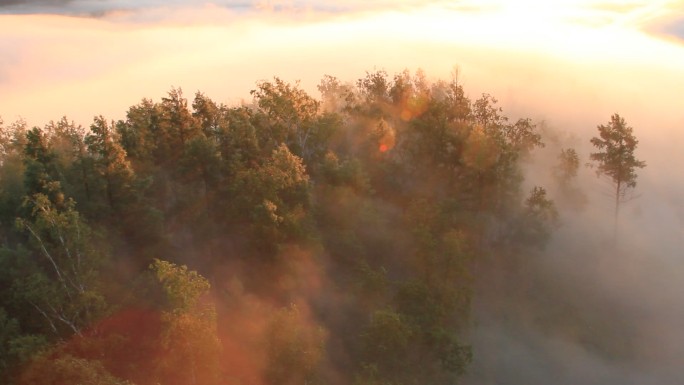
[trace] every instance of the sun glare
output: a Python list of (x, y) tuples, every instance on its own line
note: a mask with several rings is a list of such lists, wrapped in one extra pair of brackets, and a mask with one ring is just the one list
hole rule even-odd
[(636, 63), (657, 62), (663, 57), (665, 44), (645, 31), (645, 25), (661, 16), (668, 1), (650, 2), (639, 0), (622, 2), (606, 0), (561, 0), (552, 2), (537, 0), (520, 0), (516, 1), (490, 0), (483, 3), (473, 3), (474, 11), (468, 12), (441, 6), (428, 7), (410, 13), (390, 13), (374, 16), (372, 26), (382, 33), (407, 41), (423, 41), (429, 44), (438, 42), (468, 47), (483, 47), (509, 52), (540, 54), (577, 62), (631, 61)]
[[(249, 89), (252, 81), (274, 75), (301, 80), (308, 90), (316, 94), (315, 83), (321, 74), (311, 70), (323, 68), (342, 77), (355, 76), (373, 66), (391, 72), (409, 68), (422, 68), (435, 76), (448, 76), (454, 65), (459, 65), (467, 79), (512, 78), (511, 73), (560, 72), (553, 64), (591, 66), (592, 72), (605, 71), (616, 65), (666, 68), (675, 72), (684, 62), (684, 53), (673, 44), (649, 35), (644, 25), (660, 15), (670, 1), (564, 0), (551, 1), (531, 0), (462, 0), (455, 5), (446, 1), (411, 7), (388, 7), (376, 10), (332, 15), (328, 13), (308, 14), (303, 20), (285, 13), (250, 13), (241, 16), (206, 7), (195, 11), (192, 21), (180, 26), (170, 21), (128, 22), (115, 18), (92, 19), (57, 16), (4, 16), (0, 26), (9, 55), (0, 86), (0, 114), (16, 113), (28, 117), (36, 115), (35, 108), (27, 107), (39, 100), (48, 100), (41, 119), (60, 113), (78, 116), (84, 108), (71, 107), (61, 95), (68, 91), (79, 94), (93, 110), (107, 114), (120, 110), (139, 94), (151, 96), (175, 82), (189, 89), (201, 89), (234, 101), (249, 95), (234, 93), (227, 97), (225, 89)], [(91, 98), (102, 86), (129, 97), (118, 106)], [(416, 112), (408, 108), (405, 113), (407, 117)], [(87, 50), (75, 49), (84, 46), (92, 47)]]

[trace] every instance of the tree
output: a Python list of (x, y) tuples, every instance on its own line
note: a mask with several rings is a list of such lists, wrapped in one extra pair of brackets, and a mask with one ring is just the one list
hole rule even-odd
[(0, 373), (3, 377), (8, 378), (10, 370), (12, 369), (12, 365), (14, 364), (11, 352), (11, 341), (19, 335), (19, 324), (16, 319), (10, 318), (4, 308), (0, 307)]
[(15, 218), (22, 210), (22, 199), (26, 194), (25, 173), (26, 164), (24, 156), (24, 149), (27, 140), (26, 131), (27, 130), (25, 122), (19, 121), (7, 127), (0, 127), (0, 145), (2, 146), (0, 154), (0, 238), (5, 245), (14, 243), (17, 237), (16, 230), (13, 224)]
[(163, 330), (161, 338), (162, 356), (158, 363), (159, 374), (163, 383), (170, 384), (206, 385), (217, 384), (219, 377), (219, 367), (218, 356), (221, 346), (217, 334), (216, 310), (214, 304), (203, 299), (210, 290), (210, 284), (206, 279), (195, 271), (189, 271), (186, 266), (179, 266), (156, 258), (150, 266), (162, 288), (167, 300), (167, 307), (162, 313)]
[(317, 382), (317, 371), (325, 353), (324, 342), (325, 333), (321, 327), (310, 327), (295, 304), (289, 307), (282, 309), (275, 314), (267, 327), (266, 333), (267, 353), (267, 360), (268, 364), (265, 370), (265, 379), (267, 384), (287, 385), (292, 384), (309, 384)]
[(590, 159), (597, 163), (597, 177), (604, 176), (610, 180), (614, 188), (613, 194), (615, 203), (614, 216), (614, 242), (617, 236), (617, 223), (620, 204), (630, 200), (634, 197), (630, 193), (636, 186), (636, 169), (645, 167), (646, 163), (637, 159), (634, 154), (638, 141), (634, 135), (632, 127), (628, 126), (623, 118), (617, 114), (613, 114), (607, 125), (598, 125), (599, 137), (593, 137), (590, 142), (600, 151), (590, 154)]
[[(202, 218), (212, 219), (213, 204), (212, 203), (220, 178), (221, 157), (215, 142), (203, 134), (199, 134), (187, 142), (184, 153), (178, 164), (178, 170), (183, 183), (179, 188), (184, 192), (180, 204), (184, 204), (184, 211), (183, 220), (187, 221), (191, 218), (195, 220)], [(203, 208), (199, 202), (203, 202)], [(208, 229), (202, 229), (205, 233)]]
[(223, 121), (225, 108), (223, 105), (218, 105), (211, 99), (200, 92), (196, 92), (194, 101), (192, 102), (193, 111), (192, 115), (204, 134), (208, 137), (216, 137), (220, 132), (225, 122)]
[(524, 203), (524, 208), (521, 214), (519, 226), (514, 226), (514, 233), (515, 237), (514, 241), (521, 242), (525, 245), (533, 245), (538, 247), (542, 247), (550, 236), (553, 229), (558, 223), (558, 214), (553, 201), (547, 198), (546, 190), (536, 185), (531, 191)]
[(407, 358), (413, 337), (414, 332), (402, 315), (391, 309), (382, 309), (374, 312), (368, 325), (360, 336), (362, 343), (362, 356), (365, 362), (358, 382), (363, 383), (371, 382), (370, 379), (382, 378), (387, 379), (389, 383), (398, 382), (408, 374)]
[(286, 144), (281, 144), (263, 164), (245, 171), (239, 175), (236, 185), (236, 195), (240, 197), (235, 203), (239, 217), (249, 220), (253, 240), (258, 248), (268, 254), (276, 251), (278, 244), (296, 239), (301, 233), (306, 217), (306, 209), (309, 205), (309, 176), (301, 158), (291, 153)]
[(160, 126), (168, 141), (166, 144), (170, 152), (167, 154), (167, 161), (178, 159), (182, 154), (186, 142), (200, 132), (200, 128), (196, 123), (188, 107), (187, 100), (183, 96), (181, 88), (172, 88), (168, 93), (168, 97), (162, 99), (160, 106), (161, 116)]
[(41, 354), (34, 358), (27, 369), (21, 376), (19, 380), (19, 385), (57, 385), (80, 384), (117, 385), (131, 385), (131, 383), (115, 377), (105, 369), (99, 361), (80, 358), (67, 354), (57, 354), (56, 358), (48, 354)]
[(84, 140), (88, 151), (91, 155), (94, 163), (94, 168), (98, 175), (100, 176), (108, 206), (111, 211), (115, 211), (125, 198), (130, 192), (133, 175), (130, 165), (126, 157), (125, 151), (115, 138), (113, 129), (102, 116), (96, 116), (90, 128), (90, 133), (86, 135)]
[(507, 117), (502, 114), (503, 110), (496, 105), (497, 100), (488, 94), (483, 94), (481, 98), (473, 103), (472, 119), (473, 127), (465, 143), (466, 147), (463, 152), (464, 161), (469, 170), (477, 204), (476, 209), (482, 213), (487, 212), (500, 215), (508, 209), (516, 204), (520, 195), (520, 184), (523, 178), (520, 166), (520, 161), (529, 155), (534, 148), (544, 146), (534, 124), (528, 119), (520, 119), (514, 123), (510, 123)]
[(264, 81), (257, 84), (258, 89), (251, 91), (260, 110), (266, 115), (269, 129), (265, 133), (268, 137), (271, 146), (276, 147), (285, 142), (293, 152), (308, 162), (312, 155), (312, 139), (320, 135), (319, 131), (326, 127), (316, 123), (320, 107), (320, 103), (300, 88), (298, 83), (291, 85), (276, 77), (273, 82)]
[(99, 268), (105, 263), (102, 251), (94, 246), (95, 239), (89, 227), (83, 222), (75, 208), (75, 201), (68, 199), (61, 210), (55, 207), (46, 195), (36, 194), (26, 198), (26, 205), (31, 207), (31, 217), (17, 219), (17, 227), (29, 234), (31, 257), (30, 265), (21, 277), (14, 282), (13, 289), (18, 300), (30, 305), (47, 323), (52, 332), (56, 335), (81, 334), (82, 329), (103, 314), (107, 307), (104, 296), (99, 289), (100, 280), (98, 276)]
[(57, 166), (56, 155), (50, 147), (47, 134), (38, 127), (34, 128), (26, 132), (26, 143), (24, 147), (24, 162), (25, 166), (24, 183), (28, 195), (32, 196), (39, 193), (48, 197), (52, 203), (61, 208), (64, 202), (64, 195), (62, 191), (60, 173)]
[(469, 101), (465, 96), (460, 85), (455, 82), (438, 85), (435, 92), (428, 96), (413, 97), (423, 102), (414, 104), (424, 104), (420, 114), (411, 119), (405, 134), (405, 139), (400, 142), (397, 147), (403, 152), (406, 159), (407, 166), (417, 171), (422, 179), (425, 175), (436, 174), (438, 178), (446, 178), (450, 181), (455, 181), (456, 170), (462, 166), (461, 157), (467, 132), (467, 126), (466, 122), (470, 114), (470, 108)]
[(567, 149), (562, 149), (558, 157), (558, 162), (553, 171), (554, 176), (561, 188), (566, 186), (576, 177), (579, 166), (579, 157), (576, 151), (572, 147)]
[(116, 129), (120, 143), (128, 156), (133, 161), (136, 171), (153, 169), (152, 165), (160, 163), (157, 154), (162, 146), (161, 141), (164, 137), (161, 133), (159, 127), (161, 116), (160, 107), (149, 99), (144, 99), (137, 105), (131, 106), (127, 112), (125, 121), (121, 120), (117, 122)]
[(579, 156), (573, 148), (562, 149), (557, 159), (557, 163), (552, 170), (552, 174), (559, 190), (559, 195), (563, 200), (567, 204), (572, 208), (581, 209), (586, 202), (586, 198), (582, 191), (577, 187), (575, 182), (580, 164)]
[(86, 142), (86, 128), (69, 121), (66, 117), (62, 117), (58, 122), (50, 121), (44, 129), (48, 136), (49, 147), (55, 155), (56, 165), (63, 176), (62, 185), (65, 195), (74, 198), (79, 204), (79, 209), (83, 213), (95, 212), (98, 208), (90, 207), (93, 199), (93, 159), (88, 153)]

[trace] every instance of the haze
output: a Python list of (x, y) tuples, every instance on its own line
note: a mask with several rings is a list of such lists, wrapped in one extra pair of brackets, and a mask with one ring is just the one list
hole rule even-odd
[(529, 165), (530, 183), (544, 183), (548, 178), (548, 164), (555, 161), (556, 150), (569, 144), (577, 147), (583, 165), (588, 159), (589, 139), (616, 111), (626, 119), (640, 141), (638, 156), (649, 164), (640, 174), (637, 190), (640, 197), (625, 207), (620, 230), (624, 241), (616, 250), (606, 246), (605, 236), (610, 232), (610, 204), (605, 203), (592, 170), (581, 169), (580, 182), (589, 199), (588, 209), (580, 213), (562, 212), (563, 224), (547, 248), (549, 256), (536, 267), (560, 287), (558, 297), (574, 304), (591, 297), (583, 308), (633, 332), (639, 366), (626, 366), (592, 353), (576, 341), (540, 332), (531, 325), (507, 329), (489, 314), (491, 304), (480, 304), (475, 307), (474, 358), (471, 383), (538, 383), (554, 380), (561, 384), (676, 384), (684, 375), (680, 366), (684, 343), (682, 294), (684, 290), (684, 178), (682, 150), (684, 141), (684, 3), (677, 1), (495, 1), (376, 1), (293, 1), (216, 1), (195, 5), (189, 1), (97, 1), (0, 1), (0, 116), (7, 122), (22, 119), (39, 126), (64, 116), (86, 126), (100, 113), (109, 119), (123, 119), (127, 108), (145, 97), (157, 100), (173, 86), (182, 88), (188, 97), (199, 89), (214, 100), (231, 105), (250, 102), (256, 81), (277, 76), (292, 82), (299, 80), (304, 89), (317, 97), (316, 85), (326, 73), (350, 82), (377, 68), (391, 73), (422, 68), (430, 78), (448, 78), (455, 69), (471, 98), (486, 92), (497, 98), (508, 115), (543, 122), (562, 139), (535, 155), (544, 162)]
[(573, 117), (576, 106), (591, 106), (601, 118), (609, 111), (620, 110), (647, 103), (659, 112), (676, 110), (684, 53), (672, 34), (676, 32), (677, 3), (644, 1), (612, 2), (563, 1), (552, 7), (541, 2), (421, 2), (381, 2), (371, 7), (362, 2), (306, 1), (244, 3), (232, 2), (205, 3), (199, 6), (180, 1), (160, 5), (152, 1), (131, 3), (64, 1), (0, 6), (0, 11), (29, 13), (0, 15), (3, 59), (0, 63), (0, 116), (9, 121), (21, 116), (34, 125), (66, 115), (80, 123), (88, 123), (96, 113), (119, 119), (127, 107), (144, 97), (154, 97), (176, 85), (188, 92), (201, 90), (213, 98), (233, 105), (248, 97), (255, 81), (277, 75), (288, 80), (298, 80), (313, 93), (322, 75), (329, 74), (352, 81), (375, 67), (393, 72), (421, 67), (432, 77), (446, 77), (456, 65), (468, 91), (475, 95), (485, 91), (497, 96), (505, 105), (532, 109), (555, 115), (560, 111)]

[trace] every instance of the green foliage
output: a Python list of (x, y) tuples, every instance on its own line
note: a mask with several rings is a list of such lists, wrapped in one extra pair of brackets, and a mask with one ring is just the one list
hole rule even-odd
[(119, 205), (124, 204), (130, 197), (133, 178), (133, 174), (125, 152), (115, 137), (115, 132), (102, 116), (95, 117), (94, 122), (90, 127), (90, 133), (85, 136), (84, 142), (92, 158), (94, 171), (99, 178), (96, 181), (104, 192), (96, 195), (105, 197), (110, 210), (117, 210)]
[(634, 135), (632, 127), (628, 126), (623, 118), (617, 114), (613, 114), (608, 124), (598, 126), (599, 136), (591, 138), (591, 143), (597, 148), (598, 152), (590, 154), (590, 159), (595, 162), (597, 169), (597, 176), (606, 176), (612, 183), (614, 187), (613, 195), (615, 203), (614, 220), (614, 243), (617, 239), (617, 221), (620, 204), (629, 200), (633, 197), (628, 194), (636, 187), (637, 169), (646, 167), (646, 163), (637, 159), (634, 154), (638, 141)]
[(46, 339), (40, 335), (22, 335), (21, 332), (19, 320), (13, 318), (8, 315), (4, 308), (0, 308), (0, 377), (11, 383), (18, 373), (17, 369), (30, 361), (34, 355), (44, 350), (47, 344)]
[[(307, 94), (300, 85), (277, 78), (256, 83), (252, 104), (228, 108), (198, 91), (190, 104), (179, 88), (173, 88), (159, 101), (145, 99), (128, 109), (125, 119), (113, 123), (98, 115), (87, 129), (65, 119), (29, 129), (22, 122), (0, 127), (0, 305), (0, 369), (25, 383), (84, 383), (121, 384), (126, 379), (153, 384), (219, 384), (238, 377), (246, 383), (292, 384), (329, 382), (328, 372), (341, 373), (339, 381), (363, 384), (406, 384), (455, 383), (471, 360), (470, 348), (462, 342), (467, 329), (473, 281), (472, 267), (490, 261), (484, 256), (523, 256), (547, 240), (556, 220), (555, 207), (541, 186), (524, 199), (521, 166), (543, 143), (531, 119), (510, 120), (490, 94), (471, 101), (456, 77), (431, 83), (423, 72), (390, 75), (380, 69), (348, 84), (326, 75), (319, 86), (321, 101)], [(557, 178), (570, 182), (577, 172), (578, 157), (570, 148), (562, 153)], [(230, 312), (224, 283), (227, 278), (241, 282), (241, 312)], [(139, 334), (128, 333), (117, 315), (150, 311)], [(263, 346), (264, 367), (234, 358), (257, 356), (240, 350)], [(130, 346), (143, 353), (125, 355)], [(16, 368), (33, 361), (23, 374)], [(227, 357), (236, 367), (219, 364)]]
[(57, 385), (86, 384), (109, 385), (132, 385), (128, 382), (120, 379), (113, 376), (104, 368), (100, 362), (76, 357), (67, 354), (54, 357), (48, 354), (43, 354), (34, 358), (29, 367), (22, 375), (18, 383), (20, 385)]
[(163, 330), (160, 343), (164, 351), (157, 364), (158, 376), (167, 384), (209, 385), (219, 383), (219, 368), (218, 355), (220, 351), (220, 342), (217, 335), (216, 310), (212, 303), (204, 301), (210, 287), (209, 282), (195, 271), (188, 271), (187, 267), (156, 259), (150, 266), (162, 287), (168, 304), (162, 315)]
[(554, 167), (552, 171), (557, 185), (560, 202), (565, 204), (574, 209), (580, 209), (586, 204), (587, 200), (586, 195), (577, 187), (576, 179), (580, 163), (579, 157), (576, 151), (571, 147), (566, 149), (562, 149), (558, 157), (558, 162)]
[(26, 170), (26, 164), (24, 160), (24, 147), (26, 140), (26, 129), (23, 123), (19, 122), (9, 127), (0, 127), (0, 145), (3, 147), (0, 155), (0, 238), (4, 244), (13, 244), (16, 240), (16, 233), (13, 223), (15, 217), (20, 214), (23, 198), (26, 194), (25, 176)]
[(175, 312), (187, 312), (198, 306), (202, 295), (206, 294), (210, 288), (209, 282), (195, 271), (188, 271), (187, 266), (179, 266), (163, 260), (155, 259), (150, 266), (160, 284), (161, 284), (170, 307)]
[(42, 335), (19, 335), (9, 341), (7, 353), (15, 359), (15, 364), (19, 363), (19, 366), (27, 363), (37, 354), (43, 353), (49, 345), (47, 339)]
[(357, 289), (359, 292), (359, 301), (362, 306), (369, 303), (371, 304), (379, 302), (386, 296), (390, 285), (387, 276), (387, 270), (381, 267), (377, 269), (375, 269), (369, 265), (367, 261), (363, 260), (358, 263), (358, 276)]
[(31, 216), (26, 219), (17, 219), (17, 226), (28, 234), (32, 253), (32, 265), (22, 278), (17, 279), (13, 286), (14, 292), (17, 297), (31, 306), (48, 324), (54, 333), (61, 335), (63, 326), (73, 333), (78, 333), (104, 312), (106, 308), (105, 300), (98, 287), (98, 273), (103, 261), (102, 251), (95, 248), (93, 244), (93, 236), (88, 226), (82, 222), (78, 213), (74, 208), (74, 202), (70, 200), (63, 204), (64, 209), (60, 210), (43, 194), (36, 194), (30, 198), (26, 198), (26, 205), (31, 207)]
[(518, 227), (516, 237), (524, 243), (541, 247), (545, 244), (553, 229), (558, 223), (558, 213), (553, 202), (547, 197), (546, 190), (536, 185), (531, 191), (529, 196), (525, 201), (524, 210), (521, 218), (522, 222)]
[(624, 119), (617, 114), (613, 114), (608, 125), (598, 125), (599, 137), (591, 138), (591, 143), (600, 151), (590, 154), (590, 159), (597, 164), (597, 176), (603, 175), (609, 178), (615, 187), (614, 195), (615, 203), (615, 216), (617, 221), (619, 204), (631, 198), (628, 194), (636, 185), (637, 174), (636, 169), (646, 167), (646, 162), (637, 160), (634, 154), (638, 141), (633, 134), (633, 129), (627, 125)]
[(165, 162), (174, 161), (181, 155), (186, 144), (192, 138), (200, 131), (188, 108), (187, 101), (183, 96), (181, 88), (172, 88), (168, 93), (167, 97), (163, 98), (161, 104), (159, 105), (160, 115), (159, 123), (156, 134), (162, 137), (157, 148), (161, 157)]
[(149, 99), (144, 99), (137, 105), (131, 106), (126, 115), (126, 120), (117, 122), (116, 126), (116, 130), (119, 136), (121, 145), (128, 155), (139, 168), (145, 167), (149, 167), (150, 163), (163, 161), (155, 156), (160, 138), (155, 135), (158, 128), (160, 117), (159, 107)]
[(12, 368), (14, 364), (10, 346), (11, 341), (17, 337), (19, 333), (19, 325), (17, 320), (9, 317), (4, 309), (0, 307), (0, 376), (9, 377), (9, 372)]
[(301, 159), (290, 152), (286, 145), (282, 144), (274, 150), (269, 158), (261, 165), (252, 169), (243, 171), (239, 176), (237, 188), (243, 191), (249, 191), (250, 195), (244, 195), (240, 197), (238, 209), (250, 219), (253, 239), (259, 243), (264, 251), (271, 253), (278, 244), (298, 238), (304, 224), (305, 214), (304, 210), (309, 206), (309, 178)]
[(25, 175), (24, 182), (28, 195), (41, 194), (49, 198), (51, 203), (59, 207), (64, 203), (64, 195), (61, 188), (60, 181), (61, 177), (57, 166), (56, 155), (49, 146), (48, 137), (40, 128), (36, 127), (26, 132), (27, 142), (24, 148)]
[(360, 192), (367, 192), (370, 188), (368, 176), (364, 171), (361, 164), (357, 159), (345, 160), (341, 160), (332, 152), (328, 152), (325, 156), (322, 163), (319, 168), (320, 178), (325, 182), (334, 186), (348, 186)]
[(319, 366), (323, 359), (325, 334), (322, 328), (309, 325), (297, 306), (292, 305), (288, 308), (282, 309), (275, 314), (271, 320), (266, 331), (267, 359), (265, 377), (267, 384), (284, 384), (319, 383)]
[(272, 148), (284, 143), (307, 162), (312, 156), (313, 148), (318, 144), (310, 142), (326, 138), (321, 132), (328, 126), (317, 122), (320, 103), (300, 89), (298, 84), (291, 85), (276, 77), (273, 82), (262, 81), (257, 84), (257, 89), (251, 91), (259, 108), (267, 116), (268, 132), (263, 132), (262, 135), (268, 135), (268, 140), (262, 136), (262, 143)]
[(554, 169), (554, 175), (560, 184), (564, 186), (577, 176), (577, 172), (580, 164), (579, 157), (576, 151), (572, 147), (567, 149), (562, 149), (558, 157), (558, 163)]
[(638, 141), (633, 134), (633, 129), (627, 125), (624, 118), (615, 113), (608, 124), (598, 126), (599, 136), (591, 139), (591, 142), (599, 151), (590, 155), (590, 159), (597, 163), (597, 174), (609, 177), (616, 186), (616, 193), (617, 199), (624, 200), (628, 191), (636, 186), (636, 181), (637, 177), (636, 170), (646, 166), (645, 162), (637, 160), (634, 154)]
[(403, 318), (399, 313), (388, 309), (383, 310), (378, 310), (373, 313), (370, 323), (361, 336), (364, 354), (365, 359), (372, 362), (380, 369), (382, 374), (395, 380), (405, 375), (408, 368), (406, 364), (406, 356), (410, 348), (409, 343), (412, 339), (413, 331), (411, 327)]

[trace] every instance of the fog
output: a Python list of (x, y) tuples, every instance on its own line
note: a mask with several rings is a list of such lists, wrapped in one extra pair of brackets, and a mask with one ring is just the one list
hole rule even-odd
[[(581, 165), (577, 187), (586, 195), (587, 203), (580, 209), (559, 205), (561, 224), (543, 253), (530, 257), (527, 271), (501, 273), (514, 283), (485, 282), (475, 307), (474, 360), (468, 384), (520, 384), (552, 382), (556, 384), (677, 384), (684, 375), (679, 359), (684, 353), (684, 332), (678, 327), (684, 320), (681, 294), (684, 290), (684, 260), (681, 253), (683, 245), (684, 173), (680, 168), (684, 121), (680, 96), (666, 96), (669, 82), (681, 82), (682, 75), (673, 71), (664, 77), (662, 71), (640, 72), (625, 62), (620, 74), (606, 72), (586, 83), (585, 93), (564, 82), (536, 84), (569, 89), (550, 94), (550, 100), (530, 103), (529, 94), (519, 88), (512, 91), (513, 98), (501, 100), (512, 110), (524, 116), (535, 116), (547, 125), (547, 145), (526, 168), (527, 184), (547, 186), (555, 194), (551, 172), (561, 148), (573, 147), (579, 152)], [(648, 164), (640, 171), (633, 199), (621, 205), (616, 246), (612, 243), (614, 202), (609, 185), (585, 165), (593, 151), (588, 140), (597, 134), (597, 124), (606, 124), (614, 111), (625, 117), (640, 142), (635, 155)]]
[[(34, 126), (65, 115), (86, 126), (97, 113), (116, 120), (143, 97), (156, 97), (173, 86), (181, 86), (188, 95), (200, 89), (213, 99), (230, 105), (247, 101), (256, 80), (278, 76), (289, 81), (298, 81), (315, 96), (317, 82), (327, 73), (349, 82), (374, 69), (385, 69), (390, 73), (422, 67), (430, 78), (447, 78), (455, 67), (467, 93), (474, 98), (484, 91), (493, 95), (511, 118), (529, 117), (548, 128), (545, 148), (538, 151), (526, 167), (528, 185), (552, 186), (551, 169), (561, 148), (575, 147), (583, 166), (589, 159), (591, 136), (617, 112), (626, 119), (640, 142), (635, 155), (648, 164), (638, 175), (635, 199), (621, 206), (617, 246), (612, 245), (613, 206), (603, 183), (590, 168), (581, 167), (577, 185), (588, 199), (582, 210), (560, 207), (561, 224), (544, 251), (530, 257), (527, 271), (498, 273), (503, 282), (482, 280), (475, 295), (471, 337), (475, 358), (465, 382), (471, 384), (677, 384), (684, 376), (681, 359), (684, 354), (684, 309), (681, 299), (684, 287), (684, 165), (684, 48), (675, 38), (681, 28), (675, 2), (630, 2), (628, 7), (592, 6), (588, 1), (559, 15), (550, 8), (507, 7), (505, 2), (489, 2), (484, 8), (465, 1), (453, 7), (402, 2), (398, 7), (383, 1), (372, 7), (362, 2), (262, 2), (248, 5), (226, 2), (191, 8), (182, 2), (161, 8), (151, 1), (141, 5), (114, 8), (92, 2), (36, 2), (30, 3), (0, 2), (0, 32), (0, 116), (7, 122), (22, 118)], [(516, 279), (514, 296), (504, 298)]]

